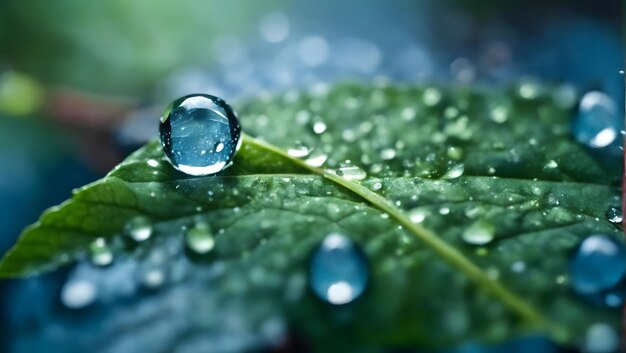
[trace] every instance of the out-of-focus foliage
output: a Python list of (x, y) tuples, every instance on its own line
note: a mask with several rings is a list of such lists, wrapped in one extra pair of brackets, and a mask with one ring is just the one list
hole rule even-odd
[(0, 2), (0, 34), (1, 60), (15, 66), (11, 67), (35, 76), (47, 83), (68, 85), (100, 93), (121, 94), (138, 93), (151, 88), (166, 73), (175, 68), (186, 65), (209, 66), (221, 49), (213, 41), (216, 37), (244, 31), (247, 27), (256, 23), (254, 19), (260, 11), (275, 5), (281, 0), (259, 1), (229, 1), (209, 0), (153, 1), (149, 0), (127, 1), (123, 0), (93, 1), (62, 0), (58, 1), (35, 0), (9, 0)]
[[(45, 213), (38, 223), (27, 229), (13, 251), (5, 258), (0, 271), (6, 276), (26, 275), (94, 255), (85, 250), (99, 236), (107, 239), (120, 262), (143, 268), (156, 265), (169, 286), (164, 293), (181, 288), (175, 309), (162, 317), (172, 318), (172, 311), (184, 323), (172, 330), (184, 332), (164, 339), (167, 345), (186, 346), (185, 332), (198, 332), (208, 321), (201, 315), (189, 315), (188, 311), (206, 305), (217, 296), (258, 303), (257, 309), (239, 316), (244, 322), (260, 322), (273, 316), (286, 317), (289, 327), (318, 347), (350, 347), (350, 351), (370, 345), (425, 345), (448, 346), (469, 341), (503, 341), (534, 329), (549, 335), (545, 327), (535, 325), (522, 310), (488, 294), (487, 287), (472, 281), (441, 255), (372, 204), (317, 175), (308, 174), (291, 161), (257, 145), (244, 144), (231, 169), (212, 177), (193, 178), (176, 172), (164, 159), (158, 143), (152, 141), (103, 179), (78, 191), (70, 201)], [(311, 95), (293, 94), (257, 100), (241, 108), (243, 126), (250, 132), (288, 150), (299, 140), (315, 154), (328, 154), (327, 167), (336, 167), (348, 158), (369, 171), (367, 179), (361, 181), (428, 228), (484, 270), (484, 275), (516, 292), (527, 305), (564, 328), (567, 335), (555, 337), (577, 345), (585, 330), (596, 321), (616, 324), (619, 312), (596, 307), (574, 294), (566, 283), (570, 253), (581, 239), (594, 232), (620, 236), (620, 231), (604, 218), (607, 205), (618, 204), (617, 171), (605, 169), (568, 135), (571, 104), (565, 107), (555, 102), (553, 91), (537, 86), (523, 86), (509, 93), (476, 91), (465, 88), (445, 90), (435, 87), (384, 87), (341, 86)], [(359, 300), (341, 311), (324, 306), (305, 290), (308, 254), (326, 234), (339, 232), (361, 244), (371, 262), (371, 289)], [(208, 224), (215, 238), (215, 251), (206, 256), (190, 253), (182, 246), (185, 230), (199, 222)], [(124, 225), (139, 214), (154, 220), (154, 236), (143, 243), (128, 247), (123, 232)], [(465, 232), (478, 226), (495, 238), (479, 246), (467, 241)], [(322, 122), (327, 124), (323, 132), (313, 126)], [(159, 253), (158, 263), (144, 264)], [(130, 279), (143, 274), (127, 271)], [(523, 263), (523, 270), (516, 269), (516, 263)]]

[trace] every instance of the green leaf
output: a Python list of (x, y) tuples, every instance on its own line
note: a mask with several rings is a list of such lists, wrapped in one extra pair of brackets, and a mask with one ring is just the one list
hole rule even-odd
[[(572, 292), (568, 284), (568, 263), (572, 250), (587, 234), (602, 233), (618, 238), (621, 232), (604, 218), (607, 207), (619, 205), (617, 182), (619, 171), (604, 168), (568, 136), (571, 108), (560, 106), (547, 89), (531, 99), (519, 97), (514, 90), (504, 91), (458, 88), (341, 85), (304, 94), (290, 92), (278, 97), (265, 96), (239, 107), (243, 127), (249, 133), (232, 167), (215, 176), (195, 178), (180, 174), (167, 163), (157, 142), (148, 143), (103, 179), (77, 191), (71, 200), (46, 212), (39, 222), (27, 229), (0, 265), (0, 276), (17, 277), (52, 270), (65, 263), (88, 257), (86, 249), (95, 238), (104, 237), (117, 245), (116, 258), (145, 258), (145, 253), (166, 247), (160, 239), (183, 239), (185, 230), (199, 222), (208, 224), (216, 239), (215, 250), (206, 260), (187, 262), (185, 282), (203, 282), (213, 265), (225, 266), (225, 280), (206, 289), (262, 301), (288, 319), (289, 326), (319, 347), (353, 347), (357, 341), (365, 345), (447, 346), (472, 340), (495, 342), (535, 331), (567, 344), (578, 344), (588, 326), (599, 321), (618, 326), (619, 311), (594, 307)], [(337, 309), (321, 304), (301, 283), (306, 276), (308, 256), (326, 234), (336, 232), (345, 234), (361, 245), (371, 262), (371, 286), (364, 296), (351, 305)], [(140, 214), (154, 221), (154, 237), (133, 247), (120, 240), (126, 223)], [(313, 150), (308, 157), (328, 156), (324, 169), (310, 166), (284, 152), (301, 144)], [(341, 178), (333, 170), (346, 160), (367, 170), (367, 178), (359, 182)], [(494, 239), (480, 246), (466, 240), (478, 228), (493, 234)]]

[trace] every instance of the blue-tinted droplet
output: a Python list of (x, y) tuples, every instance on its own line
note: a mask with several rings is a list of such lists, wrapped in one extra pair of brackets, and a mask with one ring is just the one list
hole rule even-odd
[(313, 255), (310, 267), (310, 284), (312, 289), (318, 297), (332, 304), (339, 305), (350, 303), (362, 295), (367, 285), (369, 276), (367, 259), (363, 253), (351, 240), (344, 236), (336, 234), (331, 234), (326, 237)]
[(579, 246), (570, 263), (570, 275), (573, 288), (579, 293), (585, 295), (592, 295), (609, 290), (619, 284), (626, 274), (626, 250), (624, 245), (604, 235), (592, 235), (585, 239)]
[(624, 126), (622, 117), (615, 101), (610, 97), (604, 93), (597, 91), (592, 91), (587, 93), (581, 98), (578, 109), (578, 113), (573, 121), (573, 133), (577, 141), (589, 147), (606, 151), (607, 156), (620, 156), (622, 152), (620, 148), (622, 144), (622, 137), (620, 133)]
[(194, 175), (208, 175), (216, 173), (228, 167), (240, 145), (241, 128), (238, 120), (231, 108), (221, 99), (213, 96), (202, 94), (195, 94), (182, 97), (174, 101), (165, 111), (160, 124), (160, 139), (166, 156), (175, 168), (187, 174)]

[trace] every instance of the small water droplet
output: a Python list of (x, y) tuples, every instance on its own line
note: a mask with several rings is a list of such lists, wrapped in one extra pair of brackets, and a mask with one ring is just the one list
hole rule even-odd
[(371, 190), (376, 191), (377, 191), (381, 190), (383, 186), (381, 181), (375, 181), (371, 186)]
[(324, 154), (321, 154), (313, 156), (305, 160), (305, 163), (311, 166), (316, 167), (320, 167), (324, 165), (328, 158), (328, 156)]
[(607, 211), (606, 214), (607, 220), (611, 223), (615, 224), (619, 224), (623, 222), (623, 218), (622, 211), (618, 208), (614, 207), (610, 207)]
[(369, 275), (367, 259), (360, 249), (347, 237), (337, 234), (332, 234), (327, 236), (317, 250), (313, 254), (310, 265), (310, 285), (314, 293), (323, 300), (334, 305), (341, 305), (351, 303), (362, 295), (368, 283)]
[(105, 238), (98, 238), (92, 242), (89, 247), (90, 259), (93, 264), (97, 266), (106, 266), (112, 263), (113, 259), (113, 253), (107, 244)]
[(549, 160), (546, 164), (546, 168), (553, 169), (558, 167), (558, 163), (554, 160)]
[(292, 147), (287, 150), (287, 152), (291, 157), (298, 158), (302, 158), (306, 157), (310, 154), (311, 150), (311, 149), (300, 142), (297, 142), (296, 146)]
[(611, 155), (619, 156), (623, 153), (620, 149), (622, 140), (618, 138), (619, 132), (623, 127), (623, 122), (620, 117), (619, 111), (616, 103), (611, 97), (602, 92), (596, 91), (592, 91), (583, 95), (579, 104), (578, 113), (574, 119), (572, 131), (577, 141), (591, 148), (605, 150)]
[(324, 133), (327, 129), (327, 125), (323, 122), (321, 121), (317, 121), (319, 122), (315, 122), (313, 126), (313, 130), (315, 134), (320, 134)]
[(470, 225), (462, 234), (462, 238), (466, 243), (474, 245), (484, 245), (490, 243), (494, 239), (495, 231), (495, 227), (489, 222), (485, 220), (478, 220)]
[(439, 209), (439, 213), (442, 215), (448, 215), (450, 212), (450, 208), (448, 207), (443, 207)]
[(464, 172), (464, 164), (461, 163), (459, 164), (452, 165), (442, 177), (444, 179), (454, 179), (458, 178), (462, 176)]
[(161, 145), (167, 158), (175, 168), (189, 175), (205, 175), (214, 174), (229, 166), (241, 143), (241, 127), (237, 118), (229, 105), (219, 98), (203, 94), (195, 94), (182, 97), (171, 103), (162, 116), (160, 126)]
[(188, 248), (194, 252), (200, 254), (205, 254), (213, 250), (215, 246), (215, 241), (212, 233), (208, 224), (204, 223), (198, 223), (193, 227), (188, 230), (185, 235), (185, 242)]
[(623, 279), (626, 274), (626, 250), (624, 245), (604, 235), (592, 235), (583, 240), (577, 249), (569, 265), (572, 286), (579, 293), (585, 295), (596, 294), (609, 289), (615, 286)]
[(142, 216), (138, 216), (133, 218), (125, 225), (124, 232), (128, 237), (137, 242), (141, 242), (150, 238), (153, 230), (151, 222), (147, 217)]
[(67, 307), (73, 309), (80, 309), (90, 305), (95, 301), (97, 294), (96, 286), (91, 281), (83, 280), (70, 280), (63, 285), (61, 292), (61, 302)]
[(428, 211), (425, 210), (420, 208), (416, 208), (409, 211), (409, 217), (412, 223), (421, 223), (425, 220), (428, 215)]
[(148, 159), (147, 162), (147, 164), (151, 167), (155, 168), (159, 166), (159, 162), (157, 160), (153, 159)]
[(353, 181), (357, 181), (364, 180), (367, 176), (366, 172), (362, 169), (357, 166), (353, 165), (346, 165), (341, 167), (336, 171), (336, 175), (341, 177), (347, 180)]

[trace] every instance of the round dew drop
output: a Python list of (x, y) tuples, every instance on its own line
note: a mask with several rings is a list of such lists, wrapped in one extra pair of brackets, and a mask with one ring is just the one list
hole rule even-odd
[(187, 231), (185, 235), (185, 241), (188, 248), (194, 252), (200, 254), (204, 254), (208, 253), (214, 249), (215, 245), (215, 241), (210, 229), (208, 225), (204, 223), (199, 223), (192, 228)]
[(626, 247), (622, 244), (604, 235), (593, 235), (588, 237), (580, 244), (571, 260), (569, 268), (572, 286), (579, 293), (585, 295), (592, 295), (609, 290), (616, 286), (623, 280), (626, 275)]
[(311, 258), (310, 269), (310, 285), (314, 293), (321, 299), (333, 305), (341, 305), (351, 303), (362, 295), (368, 283), (369, 275), (368, 262), (362, 251), (347, 237), (337, 234), (330, 234), (324, 239)]
[(150, 238), (153, 230), (152, 225), (149, 219), (143, 216), (138, 216), (133, 218), (125, 225), (124, 232), (128, 237), (137, 242), (141, 242), (146, 240)]
[(204, 94), (194, 94), (179, 98), (170, 104), (163, 114), (160, 124), (160, 139), (166, 157), (174, 167), (184, 173), (195, 176), (215, 174), (229, 166), (241, 144), (241, 127), (238, 119), (229, 105), (220, 98)]

